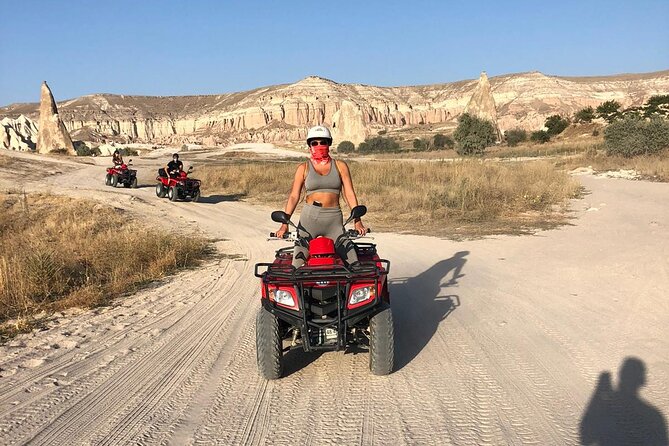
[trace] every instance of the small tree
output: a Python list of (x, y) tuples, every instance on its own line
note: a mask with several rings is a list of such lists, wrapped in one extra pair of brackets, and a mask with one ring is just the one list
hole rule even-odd
[(608, 155), (621, 155), (627, 157), (657, 153), (666, 148), (669, 148), (669, 122), (660, 118), (654, 118), (650, 120), (645, 120), (633, 117), (626, 117), (611, 124), (604, 129), (604, 136), (605, 146)]
[(547, 132), (550, 136), (554, 136), (559, 134), (566, 129), (569, 125), (569, 121), (561, 116), (559, 115), (553, 115), (548, 117), (545, 123), (545, 127), (547, 128)]
[(378, 136), (367, 140), (359, 144), (358, 149), (360, 153), (389, 152), (394, 152), (400, 149), (399, 143), (392, 138)]
[(606, 120), (610, 123), (620, 116), (619, 109), (621, 108), (621, 104), (615, 100), (611, 100), (605, 102), (601, 104), (596, 108), (597, 116)]
[(574, 116), (574, 120), (579, 123), (588, 123), (592, 121), (595, 117), (595, 110), (590, 106), (583, 108), (576, 112)]
[(438, 133), (434, 135), (433, 142), (435, 148), (440, 149), (447, 148), (452, 149), (455, 145), (455, 143), (451, 137)]
[(532, 133), (530, 139), (535, 142), (542, 144), (546, 143), (546, 142), (550, 141), (550, 136), (547, 131), (543, 130), (539, 130)]
[(506, 142), (507, 142), (508, 146), (513, 147), (517, 146), (521, 142), (527, 141), (527, 133), (525, 130), (518, 128), (515, 129), (507, 130), (504, 134)]
[(645, 108), (644, 115), (647, 117), (651, 117), (654, 115), (665, 116), (669, 115), (669, 95), (655, 95), (648, 99), (644, 107)]
[(432, 146), (432, 143), (430, 139), (424, 138), (417, 138), (413, 140), (412, 145), (414, 149), (421, 151), (427, 151), (431, 150)]
[(345, 140), (341, 142), (340, 142), (337, 147), (337, 152), (340, 153), (349, 153), (354, 151), (355, 147), (354, 143), (350, 141)]
[(461, 155), (473, 155), (484, 154), (485, 148), (494, 144), (497, 138), (497, 133), (493, 124), (489, 121), (475, 117), (465, 113), (458, 118), (458, 125), (453, 135), (454, 138), (457, 143), (457, 152)]

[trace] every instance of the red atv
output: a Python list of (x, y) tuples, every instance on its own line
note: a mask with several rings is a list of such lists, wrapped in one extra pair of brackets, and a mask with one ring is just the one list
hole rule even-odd
[[(337, 242), (325, 237), (296, 239), (292, 233), (288, 233), (283, 238), (309, 244), (309, 255), (304, 266), (297, 268), (292, 266), (293, 246), (279, 249), (272, 263), (259, 263), (255, 265), (255, 276), (261, 278), (262, 304), (256, 319), (256, 343), (257, 363), (260, 374), (267, 379), (276, 379), (281, 377), (283, 369), (283, 354), (293, 348), (302, 348), (305, 352), (346, 350), (350, 345), (368, 347), (370, 371), (376, 375), (386, 375), (392, 372), (394, 360), (394, 328), (387, 279), (391, 262), (379, 258), (375, 244), (347, 241), (359, 237), (357, 231), (349, 230), (344, 237), (340, 237)], [(354, 243), (359, 261), (348, 266), (336, 252), (341, 242)], [(284, 211), (276, 211), (271, 214), (274, 221), (295, 226)], [(366, 211), (366, 206), (356, 206), (345, 224), (364, 215)]]
[(189, 198), (196, 203), (200, 197), (200, 180), (188, 178), (188, 174), (192, 172), (193, 169), (191, 165), (187, 171), (182, 171), (173, 176), (166, 177), (162, 176), (159, 176), (155, 179), (159, 182), (156, 186), (156, 195), (160, 198), (167, 196), (171, 201), (175, 201), (178, 199), (184, 199)]
[(137, 188), (137, 170), (129, 169), (131, 165), (132, 159), (130, 159), (127, 164), (125, 163), (111, 167), (106, 169), (107, 173), (105, 179), (105, 185), (115, 187), (119, 184), (123, 184), (124, 187), (129, 188)]

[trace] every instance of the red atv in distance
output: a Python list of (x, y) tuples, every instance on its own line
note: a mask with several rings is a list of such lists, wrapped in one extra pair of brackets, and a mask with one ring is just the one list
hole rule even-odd
[[(375, 244), (355, 242), (351, 239), (360, 238), (356, 230), (350, 230), (336, 241), (323, 237), (297, 239), (289, 232), (283, 238), (309, 244), (309, 255), (304, 266), (298, 268), (292, 267), (293, 247), (279, 248), (272, 263), (259, 263), (255, 265), (255, 276), (261, 278), (261, 305), (256, 320), (256, 343), (257, 363), (260, 374), (267, 379), (279, 379), (283, 371), (283, 353), (294, 348), (301, 348), (306, 352), (344, 350), (353, 345), (368, 347), (370, 371), (376, 375), (386, 375), (392, 372), (394, 360), (394, 329), (387, 278), (389, 271), (390, 261), (379, 258)], [(348, 266), (337, 253), (337, 247), (348, 240), (354, 244), (359, 261)], [(295, 226), (284, 211), (276, 211), (271, 214), (274, 221)], [(366, 206), (355, 206), (345, 224), (366, 214)], [(273, 232), (270, 239), (275, 239)]]
[(130, 159), (127, 164), (125, 163), (111, 167), (106, 169), (107, 173), (105, 179), (105, 185), (115, 187), (120, 183), (127, 188), (137, 188), (137, 170), (129, 169), (131, 165), (132, 159)]
[(156, 186), (156, 194), (159, 198), (163, 198), (166, 196), (172, 201), (189, 198), (196, 203), (200, 197), (200, 180), (188, 178), (188, 174), (192, 172), (193, 168), (191, 165), (187, 171), (180, 171), (174, 176), (159, 176), (155, 179), (159, 182)]

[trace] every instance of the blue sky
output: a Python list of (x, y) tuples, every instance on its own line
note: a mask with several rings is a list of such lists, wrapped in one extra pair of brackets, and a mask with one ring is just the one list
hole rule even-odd
[(94, 93), (165, 95), (210, 94), (245, 90), (267, 85), (294, 82), (308, 75), (319, 75), (340, 82), (353, 82), (384, 86), (428, 84), (476, 78), (482, 69), (493, 75), (535, 70), (557, 75), (597, 75), (669, 69), (669, 1), (484, 1), (469, 2), (443, 1), (265, 1), (178, 1), (133, 0), (98, 1), (0, 0), (0, 104), (38, 101), (40, 81), (47, 80), (58, 100)]

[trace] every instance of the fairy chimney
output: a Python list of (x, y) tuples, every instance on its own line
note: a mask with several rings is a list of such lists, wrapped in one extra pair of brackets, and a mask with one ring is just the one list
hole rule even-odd
[(490, 121), (491, 121), (495, 128), (497, 133), (498, 139), (501, 140), (501, 134), (497, 122), (496, 106), (489, 81), (486, 72), (482, 71), (477, 85), (474, 90), (473, 94), (465, 108), (464, 112), (476, 117)]
[(37, 145), (37, 151), (44, 154), (59, 150), (65, 150), (67, 154), (76, 155), (76, 153), (69, 133), (59, 116), (56, 104), (53, 95), (45, 80), (42, 84), (41, 89)]

